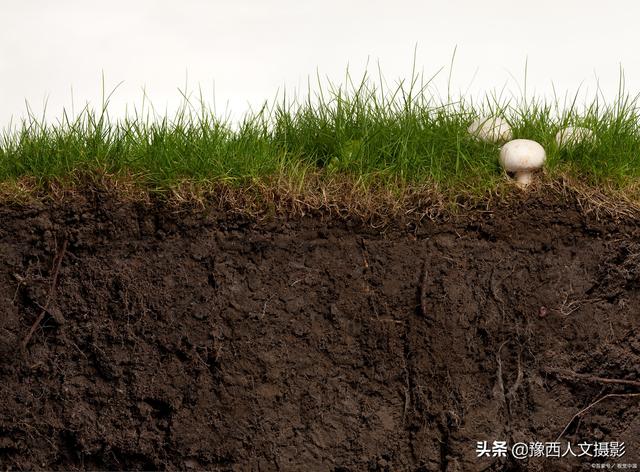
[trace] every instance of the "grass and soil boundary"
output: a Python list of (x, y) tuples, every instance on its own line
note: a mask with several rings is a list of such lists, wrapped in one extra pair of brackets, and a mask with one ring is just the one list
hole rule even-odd
[[(573, 443), (623, 442), (627, 453), (618, 463), (640, 463), (640, 328), (637, 308), (640, 304), (640, 140), (637, 102), (623, 96), (612, 107), (595, 102), (579, 112), (533, 102), (472, 107), (459, 102), (444, 106), (428, 100), (417, 80), (388, 96), (366, 83), (317, 97), (318, 102), (260, 110), (234, 130), (189, 102), (174, 120), (146, 121), (143, 113), (131, 121), (111, 122), (105, 109), (49, 125), (32, 117), (4, 136), (0, 151), (0, 461), (1, 469), (443, 471), (581, 470), (608, 458), (477, 458), (477, 441)], [(516, 136), (539, 140), (548, 152), (547, 166), (525, 192), (513, 186), (497, 165), (498, 146), (471, 139), (466, 130), (469, 120), (488, 111), (506, 116)], [(571, 148), (558, 148), (553, 141), (557, 128), (569, 124), (590, 127), (597, 139)]]

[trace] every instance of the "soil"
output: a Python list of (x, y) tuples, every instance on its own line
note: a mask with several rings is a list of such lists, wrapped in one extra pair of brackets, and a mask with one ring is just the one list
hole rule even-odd
[[(640, 227), (637, 220), (595, 214), (584, 210), (575, 198), (536, 194), (434, 220), (397, 220), (378, 228), (355, 218), (336, 218), (324, 213), (262, 219), (216, 209), (121, 201), (106, 194), (90, 193), (65, 202), (22, 206), (0, 205), (0, 465), (1, 469), (289, 471), (447, 471), (588, 470), (593, 464), (640, 464)], [(548, 458), (478, 457), (477, 442), (551, 442), (559, 440), (579, 454), (578, 442), (625, 442), (626, 452), (622, 458)], [(608, 394), (613, 393), (578, 416), (573, 416)]]

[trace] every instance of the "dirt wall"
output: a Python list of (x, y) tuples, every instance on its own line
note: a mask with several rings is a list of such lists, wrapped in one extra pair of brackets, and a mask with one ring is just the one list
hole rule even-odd
[[(366, 223), (317, 215), (261, 221), (212, 209), (177, 208), (161, 204), (125, 203), (99, 193), (58, 204), (23, 207), (0, 206), (0, 466), (4, 469), (145, 469), (393, 471), (586, 470), (594, 463), (640, 463), (640, 389), (634, 382), (640, 381), (640, 230), (636, 221), (593, 217), (573, 201), (534, 196), (487, 210), (481, 208), (442, 221), (396, 222), (378, 229)], [(626, 454), (621, 458), (478, 458), (477, 441), (553, 442), (561, 435), (577, 451), (579, 442), (625, 442)], [(578, 418), (572, 416), (607, 395)]]

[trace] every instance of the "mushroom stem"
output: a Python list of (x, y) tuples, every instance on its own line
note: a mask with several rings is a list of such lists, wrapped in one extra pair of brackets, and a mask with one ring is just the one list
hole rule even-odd
[(529, 171), (520, 171), (515, 173), (515, 179), (519, 187), (524, 188), (528, 186), (531, 183), (532, 179), (532, 173)]

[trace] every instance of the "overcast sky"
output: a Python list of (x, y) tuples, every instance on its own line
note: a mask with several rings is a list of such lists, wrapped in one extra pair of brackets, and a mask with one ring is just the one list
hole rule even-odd
[[(418, 71), (429, 77), (442, 67), (448, 68), (455, 47), (457, 51), (451, 83), (454, 95), (461, 91), (475, 96), (504, 87), (517, 94), (523, 83), (525, 61), (528, 61), (528, 91), (550, 96), (553, 83), (559, 92), (575, 92), (580, 85), (593, 96), (598, 80), (605, 97), (615, 96), (621, 64), (625, 71), (627, 88), (633, 94), (640, 92), (640, 3), (636, 0), (540, 0), (532, 1), (510, 0), (321, 0), (235, 0), (229, 1), (177, 0), (0, 0), (0, 127), (25, 116), (25, 99), (39, 115), (46, 99), (50, 121), (60, 116), (63, 106), (70, 110), (72, 92), (76, 111), (88, 101), (99, 104), (103, 71), (108, 92), (122, 81), (112, 100), (112, 115), (122, 114), (125, 104), (140, 106), (144, 89), (157, 110), (173, 110), (181, 98), (177, 88), (201, 89), (207, 102), (215, 97), (217, 113), (223, 115), (227, 107), (233, 118), (275, 96), (278, 90), (306, 89), (307, 79), (318, 74), (340, 83), (348, 64), (353, 77), (360, 77), (368, 60), (370, 72), (376, 76), (378, 62), (389, 84), (410, 75), (415, 48)], [(446, 94), (447, 68), (435, 82)]]

